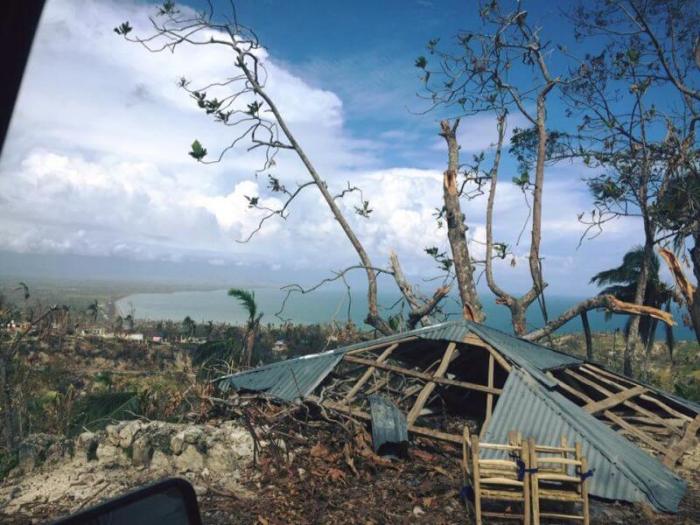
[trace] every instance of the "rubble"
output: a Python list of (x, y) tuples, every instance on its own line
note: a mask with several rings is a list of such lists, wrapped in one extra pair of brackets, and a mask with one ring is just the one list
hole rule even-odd
[[(240, 484), (240, 474), (253, 457), (253, 439), (244, 427), (232, 420), (218, 425), (192, 425), (134, 420), (110, 425), (103, 431), (95, 433), (87, 432), (80, 434), (74, 442), (45, 435), (33, 436), (22, 444), (19, 465), (0, 487), (0, 507), (6, 516), (21, 515), (25, 511), (46, 513), (46, 517), (72, 511), (98, 500), (164, 477), (183, 476), (188, 478), (203, 494), (211, 484), (221, 491), (245, 493)], [(5, 517), (0, 512), (0, 522)]]

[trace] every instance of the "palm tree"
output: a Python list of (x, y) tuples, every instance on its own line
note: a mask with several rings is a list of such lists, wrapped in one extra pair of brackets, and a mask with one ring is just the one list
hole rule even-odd
[[(635, 292), (644, 254), (644, 248), (640, 246), (630, 250), (624, 255), (622, 264), (618, 267), (600, 272), (591, 278), (590, 282), (602, 286), (608, 285), (601, 290), (600, 294), (611, 294), (621, 301), (634, 302)], [(659, 258), (655, 255), (649, 268), (649, 277), (644, 299), (644, 305), (660, 308), (670, 311), (670, 304), (673, 297), (673, 291), (659, 278)], [(640, 321), (639, 329), (640, 337), (645, 345), (646, 352), (648, 356), (654, 341), (658, 320), (644, 315)], [(672, 326), (665, 324), (666, 341), (672, 361), (674, 341)], [(625, 327), (625, 337), (627, 337), (632, 317), (628, 317)], [(606, 311), (606, 320), (612, 316)]]
[(97, 321), (98, 317), (101, 312), (101, 308), (99, 304), (98, 300), (94, 300), (87, 308), (86, 311), (92, 319), (93, 321)]
[(255, 342), (255, 338), (263, 313), (257, 313), (257, 305), (255, 301), (255, 296), (254, 292), (235, 288), (228, 290), (228, 295), (237, 299), (248, 313), (248, 319), (246, 324), (246, 328), (244, 348), (244, 355), (241, 363), (249, 367), (251, 365), (253, 350)]
[(195, 334), (196, 328), (196, 323), (190, 316), (186, 316), (182, 323), (183, 332), (188, 336), (192, 338)]

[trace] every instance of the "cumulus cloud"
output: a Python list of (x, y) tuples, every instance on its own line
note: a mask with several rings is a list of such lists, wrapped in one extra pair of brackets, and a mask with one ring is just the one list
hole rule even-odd
[[(0, 167), (0, 248), (20, 252), (52, 252), (172, 260), (199, 256), (205, 265), (220, 265), (227, 261), (263, 262), (273, 268), (328, 270), (356, 263), (356, 256), (315, 188), (306, 189), (296, 201), (289, 218), (269, 220), (250, 243), (237, 243), (256, 228), (262, 213), (248, 208), (247, 197), (260, 196), (260, 205), (274, 209), (281, 205), (280, 195), (268, 192), (264, 175), (253, 175), (261, 165), (261, 157), (242, 148), (233, 149), (219, 165), (197, 165), (186, 154), (193, 139), (198, 138), (213, 154), (234, 139), (224, 128), (207, 118), (175, 83), (181, 75), (205, 83), (231, 75), (231, 58), (223, 49), (181, 48), (174, 54), (151, 54), (116, 37), (111, 29), (128, 18), (137, 32), (145, 30), (151, 5), (125, 0), (50, 0), (42, 18)], [(415, 130), (390, 128), (377, 135), (378, 140), (348, 132), (343, 102), (337, 94), (306, 82), (294, 68), (267, 56), (268, 88), (313, 162), (337, 193), (348, 184), (361, 187), (364, 194), (350, 193), (340, 204), (378, 266), (385, 263), (390, 250), (397, 250), (408, 273), (426, 275), (433, 271), (433, 262), (422, 252), (428, 245), (447, 250), (445, 231), (438, 228), (434, 215), (441, 205), (442, 177), (440, 170), (385, 166), (384, 152), (387, 142), (417, 141)], [(591, 265), (585, 251), (574, 251), (581, 229), (574, 216), (591, 206), (574, 167), (555, 172), (545, 191), (544, 250), (549, 274), (557, 276)], [(496, 239), (511, 244), (519, 261), (528, 253), (528, 231), (516, 247), (516, 241), (528, 213), (522, 194), (505, 173), (496, 204)], [(463, 121), (460, 133), (464, 153), (488, 149), (495, 140), (495, 121), (489, 117), (474, 117)], [(475, 256), (483, 257), (485, 198), (463, 202)], [(308, 180), (300, 162), (287, 152), (281, 153), (275, 172), (290, 187)], [(516, 286), (527, 282), (526, 264), (499, 264), (498, 273)], [(372, 212), (369, 220), (354, 213), (362, 197), (370, 201)], [(628, 224), (619, 223), (610, 238), (628, 235)], [(424, 143), (431, 150), (434, 129)]]

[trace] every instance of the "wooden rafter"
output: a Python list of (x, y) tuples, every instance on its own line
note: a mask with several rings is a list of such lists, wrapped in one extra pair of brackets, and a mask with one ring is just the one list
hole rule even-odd
[[(447, 433), (416, 425), (408, 424), (408, 431), (418, 435), (457, 444), (462, 444), (462, 438), (460, 435)], [(311, 396), (310, 399), (315, 400), (327, 408), (346, 413), (358, 418), (371, 421), (371, 415), (364, 411), (339, 403), (328, 400), (321, 400)]]
[(431, 378), (425, 385), (419, 394), (413, 406), (407, 416), (407, 422), (409, 426), (415, 422), (428, 399), (430, 395), (437, 386), (435, 379), (442, 379), (446, 372), (449, 365), (459, 354), (455, 343), (450, 341), (443, 355), (440, 365)]
[(666, 446), (660, 443), (643, 431), (629, 423), (619, 416), (610, 411), (604, 411), (604, 416), (612, 422), (628, 433), (633, 435), (650, 447), (662, 454), (666, 452), (667, 448)]
[[(352, 400), (369, 379), (373, 376), (376, 369), (376, 366), (369, 366), (367, 369), (347, 394), (344, 398), (344, 402), (348, 402)], [(386, 348), (376, 360), (375, 363), (380, 364), (386, 360), (399, 345), (398, 343), (394, 343)]]
[(415, 336), (408, 336), (410, 337), (402, 338), (397, 340), (379, 343), (369, 346), (348, 351), (344, 355), (355, 355), (363, 353), (374, 350), (376, 350), (391, 346), (395, 344), (400, 344), (419, 339)]
[[(648, 417), (657, 423), (665, 426), (675, 433), (681, 434), (680, 430), (675, 426), (669, 423), (655, 413), (648, 410), (629, 400), (625, 400), (621, 404), (635, 411)], [(608, 397), (614, 396), (615, 394), (591, 379), (570, 369), (565, 369), (564, 373), (582, 383), (587, 385)]]
[[(493, 403), (494, 399), (492, 394), (487, 394), (486, 399), (486, 405), (485, 418), (481, 430), (480, 437), (483, 437), (487, 428), (492, 415), (493, 407)], [(489, 354), (488, 371), (488, 386), (493, 389), (494, 383), (494, 359), (493, 354)]]
[(646, 388), (639, 386), (634, 387), (634, 388), (623, 390), (601, 401), (589, 403), (582, 408), (592, 414), (608, 409), (610, 409), (646, 391)]
[(487, 350), (490, 354), (501, 367), (508, 373), (512, 370), (512, 366), (508, 363), (502, 355), (490, 345), (477, 336), (473, 334), (469, 334), (464, 337), (462, 342), (466, 344), (479, 347)]
[(375, 361), (346, 355), (343, 359), (348, 362), (372, 367), (383, 370), (421, 379), (427, 382), (434, 382), (439, 384), (484, 392), (498, 395), (502, 394), (502, 390), (498, 388), (494, 388), (474, 383), (451, 379), (409, 369), (385, 363), (378, 363)]
[(684, 435), (682, 439), (668, 451), (663, 461), (666, 466), (670, 467), (674, 467), (675, 465), (689, 447), (693, 445), (697, 434), (700, 429), (700, 414), (695, 417), (695, 418), (687, 427)]
[[(586, 364), (582, 366), (582, 368), (591, 372), (599, 374), (598, 379), (611, 385), (623, 389), (626, 388), (619, 383), (621, 382), (625, 382), (631, 385), (636, 384), (630, 380), (625, 379), (605, 370), (590, 364)], [(662, 401), (651, 395), (643, 394), (639, 396), (641, 399), (655, 404), (675, 418), (679, 418), (689, 422), (694, 419), (674, 409)]]
[[(628, 433), (635, 436), (653, 449), (663, 453), (666, 447), (665, 447), (650, 436), (629, 423), (619, 416), (615, 414), (610, 410), (603, 410), (602, 415)], [(589, 405), (596, 402), (587, 395), (581, 392), (565, 382), (557, 378), (550, 372), (547, 375), (555, 380), (561, 388), (580, 400)], [(585, 377), (584, 380), (588, 381)]]
[[(650, 419), (643, 416), (633, 415), (624, 416), (626, 420), (627, 420), (635, 424), (648, 425), (656, 425), (657, 423)], [(666, 419), (667, 422), (676, 426), (681, 427), (685, 425), (686, 421), (682, 419)]]

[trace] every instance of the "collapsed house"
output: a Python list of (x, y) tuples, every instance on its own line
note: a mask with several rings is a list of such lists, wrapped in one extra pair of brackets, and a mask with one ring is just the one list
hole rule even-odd
[(563, 436), (571, 443), (579, 441), (594, 475), (590, 481), (590, 495), (609, 500), (650, 503), (657, 511), (676, 512), (687, 484), (671, 470), (693, 444), (700, 425), (700, 406), (590, 363), (470, 321), (452, 321), (317, 354), (286, 360), (220, 378), (217, 383), (222, 390), (254, 391), (287, 401), (310, 399), (330, 409), (345, 411), (360, 419), (371, 421), (375, 446), (403, 441), (411, 434), (462, 445), (464, 425), (490, 443), (507, 443), (509, 432), (516, 431), (544, 445), (557, 446)]

